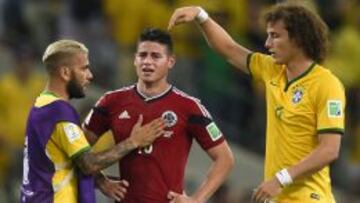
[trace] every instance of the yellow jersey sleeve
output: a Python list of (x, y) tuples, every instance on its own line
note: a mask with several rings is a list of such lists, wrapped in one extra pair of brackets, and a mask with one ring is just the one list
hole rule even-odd
[(87, 141), (85, 136), (81, 128), (77, 125), (73, 123), (69, 122), (60, 122), (56, 124), (54, 132), (52, 138), (54, 141), (58, 146), (60, 148), (72, 159), (76, 157), (82, 153), (91, 149), (90, 145)]
[(331, 75), (329, 77), (325, 77), (320, 80), (319, 87), (317, 91), (317, 95), (315, 95), (316, 101), (317, 129), (318, 133), (335, 133), (344, 134), (345, 109), (346, 100), (345, 97), (345, 91), (343, 86), (339, 80), (335, 76)]
[(259, 53), (250, 53), (248, 57), (247, 62), (248, 68), (251, 75), (255, 80), (259, 80), (263, 82), (265, 82), (276, 75), (281, 71), (281, 66), (276, 64), (275, 64), (274, 60), (271, 56)]

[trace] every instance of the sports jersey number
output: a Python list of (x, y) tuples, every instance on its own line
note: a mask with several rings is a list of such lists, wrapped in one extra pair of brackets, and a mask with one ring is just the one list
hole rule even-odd
[(152, 144), (148, 146), (143, 148), (138, 149), (138, 154), (151, 154), (153, 150), (153, 145)]

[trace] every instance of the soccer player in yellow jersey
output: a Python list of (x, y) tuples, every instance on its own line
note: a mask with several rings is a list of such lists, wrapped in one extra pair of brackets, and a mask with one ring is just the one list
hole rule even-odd
[(108, 196), (119, 201), (124, 197), (128, 183), (124, 181), (117, 182), (108, 180), (99, 174), (100, 170), (111, 165), (136, 148), (148, 146), (159, 136), (163, 133), (164, 122), (160, 117), (142, 126), (142, 117), (140, 116), (137, 123), (132, 128), (130, 137), (110, 148), (101, 152), (92, 152), (81, 128), (78, 114), (68, 101), (73, 98), (81, 98), (85, 96), (84, 92), (92, 77), (88, 57), (88, 49), (82, 44), (73, 40), (60, 40), (49, 45), (43, 56), (43, 61), (46, 67), (49, 77), (45, 90), (36, 100), (29, 114), (26, 131), (24, 152), (23, 177), (21, 192), (21, 203), (58, 203), (62, 202), (71, 203), (82, 202), (95, 203), (94, 183), (90, 175), (97, 175), (100, 189)]
[(338, 157), (341, 140), (341, 136), (344, 132), (344, 114), (345, 102), (344, 89), (341, 83), (331, 72), (320, 65), (326, 54), (328, 41), (327, 36), (327, 26), (319, 16), (301, 5), (286, 3), (282, 3), (275, 6), (265, 14), (266, 29), (268, 36), (264, 46), (269, 50), (270, 55), (254, 53), (235, 42), (221, 26), (211, 19), (201, 7), (185, 7), (176, 9), (169, 22), (169, 29), (178, 24), (193, 21), (197, 22), (209, 45), (223, 56), (237, 68), (249, 74), (256, 80), (263, 82), (266, 88), (267, 114), (267, 122), (265, 168), (265, 180), (255, 190), (253, 196), (253, 202), (304, 203), (331, 203), (335, 202), (331, 189), (331, 184), (328, 165)]

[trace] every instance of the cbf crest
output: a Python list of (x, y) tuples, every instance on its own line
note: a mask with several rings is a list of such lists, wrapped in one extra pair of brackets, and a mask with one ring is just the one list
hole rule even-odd
[(166, 121), (165, 122), (166, 127), (170, 127), (174, 126), (177, 122), (177, 118), (178, 119), (176, 114), (172, 111), (166, 111), (162, 114), (162, 118)]
[(292, 92), (293, 92), (292, 99), (293, 104), (297, 104), (302, 100), (304, 93), (304, 88), (300, 87), (296, 87)]

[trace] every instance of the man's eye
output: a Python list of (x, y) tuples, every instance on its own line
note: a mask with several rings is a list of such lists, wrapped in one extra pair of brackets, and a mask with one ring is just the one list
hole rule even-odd
[(159, 54), (153, 54), (152, 57), (157, 59), (162, 57), (161, 56), (160, 54)]

